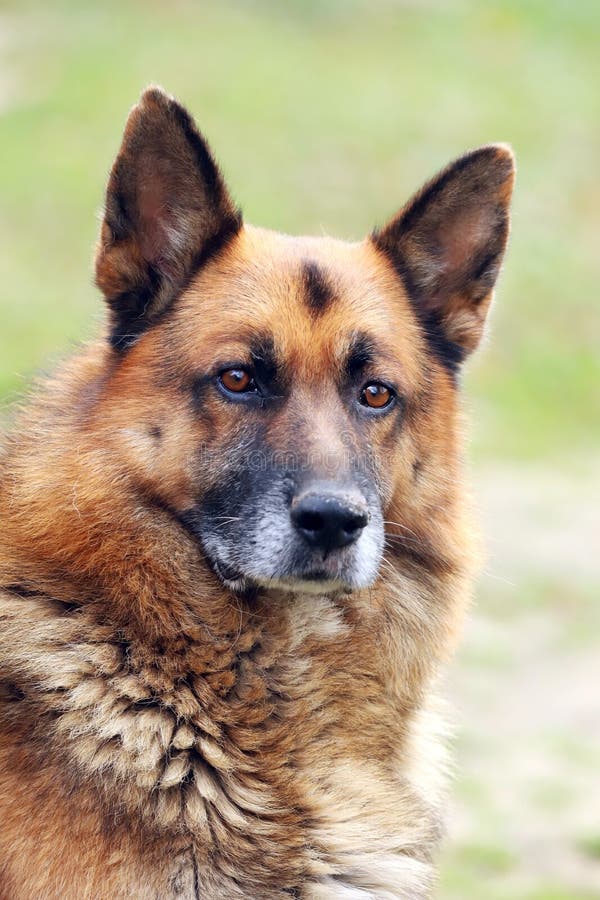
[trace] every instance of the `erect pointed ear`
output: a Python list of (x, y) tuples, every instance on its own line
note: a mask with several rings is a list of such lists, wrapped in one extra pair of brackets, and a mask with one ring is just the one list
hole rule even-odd
[(96, 282), (105, 295), (111, 311), (112, 323), (111, 341), (116, 349), (125, 349), (164, 311), (201, 264), (239, 230), (242, 218), (230, 198), (219, 170), (208, 147), (187, 111), (158, 87), (147, 88), (129, 116), (120, 149), (109, 178), (104, 215), (96, 260)]
[(482, 335), (485, 318), (506, 245), (509, 228), (509, 206), (515, 175), (514, 157), (510, 149), (503, 145), (490, 145), (470, 152), (452, 163), (417, 194), (384, 229), (373, 234), (372, 239), (377, 247), (385, 253), (400, 275), (416, 313), (437, 356), (451, 370), (455, 370), (466, 355), (476, 347)]

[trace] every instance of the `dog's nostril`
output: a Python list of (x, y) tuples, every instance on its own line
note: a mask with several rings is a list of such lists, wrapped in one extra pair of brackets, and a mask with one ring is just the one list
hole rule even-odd
[(350, 516), (343, 526), (345, 531), (349, 534), (353, 534), (355, 532), (363, 529), (367, 525), (368, 519), (366, 512)]
[(325, 522), (322, 516), (317, 513), (306, 511), (297, 516), (296, 525), (303, 530), (317, 532), (321, 530), (325, 527)]
[(357, 540), (361, 533), (368, 523), (368, 514), (366, 508), (357, 508), (357, 502), (350, 504), (346, 499), (335, 494), (315, 494), (311, 493), (298, 498), (292, 505), (291, 516), (293, 524), (306, 542), (312, 546), (328, 551), (335, 548), (342, 547)]

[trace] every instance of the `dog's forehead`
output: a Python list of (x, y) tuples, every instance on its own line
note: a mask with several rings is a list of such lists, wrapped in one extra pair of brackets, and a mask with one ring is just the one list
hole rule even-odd
[(358, 336), (369, 338), (379, 354), (400, 360), (404, 369), (417, 375), (421, 363), (422, 335), (400, 281), (389, 264), (369, 241), (350, 243), (327, 237), (294, 237), (246, 226), (224, 253), (201, 271), (187, 293), (183, 303), (183, 314), (194, 322), (190, 330), (201, 342), (217, 349), (223, 343), (253, 335), (270, 338), (278, 354), (299, 368), (308, 364), (324, 367), (341, 361)]

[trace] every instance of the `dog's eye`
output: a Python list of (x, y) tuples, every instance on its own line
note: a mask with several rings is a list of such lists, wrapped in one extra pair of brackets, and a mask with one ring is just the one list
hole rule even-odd
[(219, 379), (222, 385), (227, 391), (238, 394), (252, 392), (256, 391), (256, 384), (253, 377), (247, 370), (240, 368), (235, 368), (224, 371), (220, 374)]
[(394, 393), (389, 387), (382, 383), (378, 382), (370, 382), (362, 390), (360, 396), (360, 403), (363, 405), (373, 409), (382, 409), (390, 405), (394, 398)]

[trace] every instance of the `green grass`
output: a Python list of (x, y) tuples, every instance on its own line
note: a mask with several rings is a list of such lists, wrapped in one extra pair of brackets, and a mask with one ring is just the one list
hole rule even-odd
[(499, 292), (490, 345), (473, 365), (467, 379), (476, 414), (475, 447), (480, 456), (551, 457), (590, 447), (600, 425), (599, 375), (600, 305), (596, 302), (600, 265), (596, 239), (600, 225), (600, 188), (595, 174), (600, 141), (600, 54), (596, 53), (600, 8), (596, 2), (406, 3), (327, 0), (201, 4), (38, 2), (6, 3), (0, 16), (4, 52), (0, 78), (3, 165), (0, 170), (1, 297), (0, 398), (12, 397), (28, 374), (93, 329), (102, 304), (91, 285), (91, 257), (104, 183), (128, 108), (148, 81), (161, 82), (188, 104), (212, 142), (248, 219), (278, 229), (360, 236), (395, 210), (420, 182), (465, 148), (492, 140), (512, 141), (520, 164), (512, 243)]
[(580, 848), (584, 854), (594, 861), (600, 861), (600, 833), (591, 835), (587, 835), (579, 841)]

